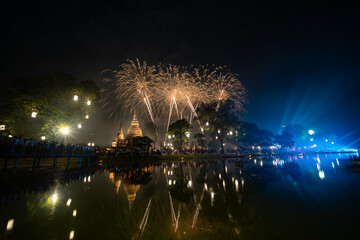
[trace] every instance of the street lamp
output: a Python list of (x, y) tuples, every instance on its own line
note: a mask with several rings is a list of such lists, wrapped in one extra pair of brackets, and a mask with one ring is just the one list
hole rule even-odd
[(45, 136), (41, 136), (41, 140), (45, 140), (47, 138)]
[(70, 128), (64, 127), (60, 129), (60, 132), (65, 135), (69, 134), (70, 130), (68, 129)]
[(82, 128), (82, 126), (80, 122), (77, 126), (79, 127), (77, 128)]
[(96, 144), (92, 143), (91, 146), (94, 146)]
[(190, 137), (190, 133), (188, 133), (185, 135), (189, 138)]
[(89, 115), (87, 115), (86, 114), (85, 119), (89, 119)]
[(91, 101), (89, 99), (87, 102), (87, 105), (91, 105)]
[(1, 131), (5, 130), (5, 125), (0, 125), (0, 129)]
[(74, 95), (73, 100), (76, 101), (78, 100), (78, 95)]
[(206, 126), (209, 126), (209, 122), (206, 122)]
[(36, 118), (37, 116), (37, 112), (35, 111), (34, 110), (31, 114), (32, 119), (33, 118)]

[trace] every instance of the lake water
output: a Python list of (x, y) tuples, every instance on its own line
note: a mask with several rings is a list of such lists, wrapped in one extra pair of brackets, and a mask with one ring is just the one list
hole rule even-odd
[(220, 160), (208, 160), (193, 162), (180, 162), (149, 164), (127, 164), (115, 166), (100, 166), (94, 169), (75, 170), (69, 173), (45, 173), (37, 176), (19, 177), (1, 182), (0, 229), (0, 239), (238, 239), (351, 239), (359, 235), (360, 215), (360, 163), (349, 160), (350, 154), (322, 154), (320, 155), (299, 155), (268, 158), (252, 157), (242, 159)]

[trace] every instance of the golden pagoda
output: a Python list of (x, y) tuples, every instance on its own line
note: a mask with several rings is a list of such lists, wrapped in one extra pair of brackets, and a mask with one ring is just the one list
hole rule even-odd
[(136, 196), (137, 191), (140, 189), (140, 184), (137, 184), (137, 185), (124, 182), (124, 190), (127, 196), (128, 201), (129, 205), (129, 209), (131, 210), (134, 204), (134, 203)]
[(124, 140), (124, 135), (122, 127), (122, 122), (120, 125), (120, 128), (115, 141), (113, 141), (112, 147), (125, 147), (126, 145), (125, 138)]
[(141, 128), (139, 127), (139, 123), (136, 116), (136, 113), (134, 113), (133, 119), (129, 128), (127, 134), (125, 141), (127, 143), (133, 139), (133, 138), (138, 137), (143, 137)]

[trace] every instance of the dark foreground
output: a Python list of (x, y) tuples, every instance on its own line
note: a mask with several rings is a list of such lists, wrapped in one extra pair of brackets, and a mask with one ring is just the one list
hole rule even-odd
[(19, 175), (13, 178), (7, 178), (1, 182), (0, 229), (0, 239), (240, 239), (349, 239), (359, 235), (358, 229), (360, 212), (359, 202), (360, 198), (360, 166), (358, 162), (349, 160), (349, 154), (323, 154), (319, 155), (262, 157), (234, 159), (209, 159), (202, 161), (185, 161), (181, 159), (170, 163), (125, 163), (119, 164), (103, 162), (102, 166), (52, 173), (51, 169), (35, 175)]

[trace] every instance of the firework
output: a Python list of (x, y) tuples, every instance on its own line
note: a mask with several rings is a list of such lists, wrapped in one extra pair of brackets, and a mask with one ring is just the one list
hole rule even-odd
[(127, 63), (120, 64), (120, 70), (118, 71), (115, 70), (111, 72), (114, 74), (115, 80), (109, 79), (108, 78), (103, 81), (107, 82), (110, 81), (114, 89), (106, 97), (110, 95), (115, 95), (116, 99), (115, 104), (109, 103), (108, 99), (105, 100), (105, 105), (111, 114), (118, 110), (118, 106), (122, 106), (120, 112), (125, 113), (123, 112), (128, 111), (135, 112), (136, 110), (141, 113), (145, 110), (149, 115), (153, 123), (154, 120), (153, 108), (150, 101), (153, 92), (152, 90), (154, 82), (155, 76), (155, 70), (156, 70), (154, 66), (149, 66), (145, 61), (141, 64), (137, 58), (136, 61), (128, 60), (127, 59)]
[(104, 100), (104, 105), (109, 112), (111, 116), (128, 111), (132, 112), (136, 111), (141, 115), (148, 117), (155, 123), (155, 119), (166, 119), (167, 130), (171, 121), (186, 118), (192, 123), (193, 117), (197, 117), (197, 108), (202, 104), (216, 103), (216, 110), (217, 112), (222, 102), (227, 101), (233, 102), (237, 110), (245, 110), (244, 105), (246, 102), (246, 89), (235, 74), (230, 73), (225, 67), (206, 66), (192, 67), (188, 68), (174, 65), (158, 65), (158, 67), (148, 65), (146, 62), (141, 63), (137, 58), (135, 61), (130, 60), (120, 65), (120, 70), (109, 71), (113, 74), (112, 78), (107, 78), (103, 80), (111, 84), (110, 91), (103, 91), (105, 95)]

